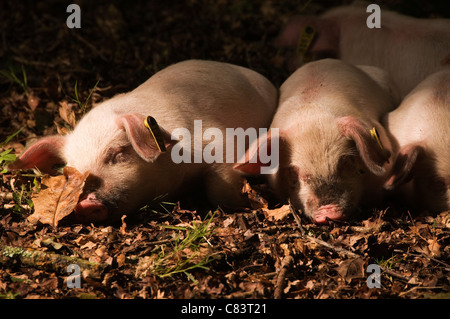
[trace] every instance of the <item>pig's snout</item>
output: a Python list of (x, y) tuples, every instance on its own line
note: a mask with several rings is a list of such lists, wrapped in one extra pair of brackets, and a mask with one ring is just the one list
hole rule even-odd
[(74, 210), (76, 218), (83, 222), (98, 222), (105, 221), (108, 217), (108, 210), (106, 206), (102, 202), (96, 198), (95, 194), (91, 193), (81, 198)]
[(330, 205), (326, 205), (319, 207), (319, 208), (314, 214), (313, 218), (315, 223), (320, 224), (328, 223), (328, 219), (335, 220), (341, 220), (345, 218), (343, 211), (337, 206), (332, 204), (328, 204)]

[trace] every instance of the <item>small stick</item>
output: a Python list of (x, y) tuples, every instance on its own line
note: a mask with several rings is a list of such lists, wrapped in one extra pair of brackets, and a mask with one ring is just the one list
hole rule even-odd
[(343, 253), (349, 256), (354, 257), (362, 257), (352, 252), (342, 248), (334, 246), (326, 242), (312, 236), (306, 235), (304, 229), (301, 224), (301, 220), (297, 213), (295, 209), (291, 204), (289, 199), (289, 204), (290, 210), (293, 215), (299, 229), (301, 233), (301, 235), (309, 240), (316, 242), (316, 243), (331, 249), (338, 252)]
[(14, 198), (13, 193), (11, 192), (0, 192), (0, 198), (6, 200), (13, 200)]
[[(413, 278), (414, 278), (413, 276), (409, 277), (403, 275), (389, 269), (385, 267), (381, 266), (380, 265), (380, 269), (385, 273), (394, 277), (396, 277), (404, 281), (408, 282)], [(417, 284), (419, 283), (414, 283)]]
[(16, 247), (4, 245), (0, 245), (0, 264), (3, 264), (19, 262), (21, 265), (28, 266), (43, 270), (55, 272), (61, 274), (67, 274), (67, 267), (71, 264), (75, 264), (79, 266), (84, 276), (94, 278), (101, 278), (104, 272), (109, 266), (106, 264), (93, 262), (80, 258), (67, 256), (49, 252), (45, 252), (26, 248)]
[(285, 257), (284, 258), (281, 264), (281, 269), (277, 278), (277, 280), (274, 293), (274, 299), (281, 299), (283, 290), (284, 289), (285, 277), (287, 272), (291, 267), (291, 266), (294, 261), (293, 257), (289, 255)]
[(289, 205), (290, 211), (294, 217), (295, 220), (299, 229), (301, 234), (304, 235), (305, 235), (305, 231), (302, 226), (301, 224), (301, 220), (297, 213), (296, 209), (294, 208), (289, 199)]
[(305, 237), (308, 239), (313, 241), (321, 245), (331, 249), (339, 253), (342, 253), (351, 257), (357, 258), (361, 256), (350, 251), (339, 247), (334, 246), (324, 241), (319, 239), (312, 236), (306, 235)]

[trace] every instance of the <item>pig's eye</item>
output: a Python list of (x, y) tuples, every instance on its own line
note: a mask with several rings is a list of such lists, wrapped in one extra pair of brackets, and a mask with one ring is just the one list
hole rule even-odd
[(298, 168), (296, 167), (289, 167), (289, 184), (292, 188), (293, 187), (297, 186), (299, 182), (298, 178), (299, 178)]
[(123, 152), (119, 152), (117, 153), (116, 153), (114, 157), (112, 159), (112, 163), (115, 164), (123, 162), (125, 162), (126, 158), (125, 154)]
[(108, 151), (104, 162), (107, 164), (113, 165), (115, 164), (122, 163), (128, 161), (129, 157), (128, 147), (118, 147), (116, 148), (112, 148)]
[(432, 181), (431, 183), (432, 185), (430, 186), (435, 188), (434, 189), (438, 192), (440, 192), (444, 193), (448, 187), (448, 186), (444, 179), (439, 178), (437, 179)]
[(289, 168), (289, 176), (296, 179), (298, 178), (298, 168), (292, 166), (290, 167)]

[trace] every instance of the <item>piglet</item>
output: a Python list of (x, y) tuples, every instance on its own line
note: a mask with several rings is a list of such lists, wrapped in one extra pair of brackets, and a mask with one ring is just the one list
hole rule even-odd
[[(260, 139), (267, 138), (266, 142), (259, 141), (257, 145), (274, 145), (274, 140), (278, 139), (279, 147), (279, 170), (270, 176), (270, 184), (283, 200), (288, 198), (296, 208), (301, 210), (316, 223), (327, 223), (328, 219), (335, 220), (343, 220), (359, 210), (360, 204), (375, 205), (382, 199), (385, 176), (391, 161), (391, 142), (379, 122), (383, 116), (394, 108), (396, 102), (387, 86), (390, 81), (387, 75), (381, 70), (375, 67), (366, 66), (359, 68), (338, 60), (325, 59), (303, 65), (281, 85), (279, 105), (270, 128), (278, 128), (279, 134), (268, 134)], [(256, 147), (251, 147), (243, 164), (234, 167), (247, 173), (256, 171), (255, 166), (259, 167), (264, 164), (257, 158)]]
[[(82, 173), (89, 172), (83, 195), (75, 209), (76, 216), (89, 221), (112, 219), (131, 213), (159, 195), (175, 195), (183, 186), (192, 188), (196, 179), (203, 178), (207, 196), (212, 204), (238, 208), (247, 205), (240, 191), (242, 178), (233, 168), (233, 163), (222, 161), (210, 162), (189, 160), (206, 145), (218, 151), (225, 148), (225, 140), (212, 141), (203, 139), (202, 133), (212, 129), (224, 131), (228, 128), (268, 128), (277, 104), (277, 90), (267, 79), (258, 73), (243, 67), (211, 61), (189, 60), (170, 66), (154, 75), (148, 80), (131, 92), (118, 95), (98, 105), (85, 115), (71, 133), (65, 136), (53, 136), (41, 138), (27, 149), (10, 168), (15, 169), (38, 168), (45, 172), (54, 173), (53, 166), (58, 163), (65, 163)], [(152, 116), (159, 126), (161, 143), (157, 144), (144, 123), (147, 116)], [(174, 160), (173, 156), (180, 154), (171, 152), (176, 144), (180, 153), (187, 152), (189, 161)], [(201, 124), (200, 135), (194, 135), (194, 122)], [(176, 130), (193, 135), (171, 134)]]
[(416, 211), (422, 211), (427, 210), (434, 213), (450, 210), (450, 67), (430, 76), (422, 82), (404, 99), (399, 107), (384, 118), (383, 122), (385, 127), (394, 138), (394, 155), (395, 163), (391, 176), (385, 184), (386, 188), (393, 192), (402, 194), (407, 203)]
[[(308, 52), (313, 58), (330, 57), (336, 57), (355, 65), (371, 65), (379, 67), (388, 72), (399, 89), (402, 98), (427, 76), (450, 64), (450, 19), (420, 19), (406, 16), (381, 8), (380, 13), (380, 28), (369, 28), (366, 23), (372, 11), (366, 12), (368, 7), (354, 4), (352, 5), (333, 8), (319, 16), (296, 16), (291, 19), (280, 34), (277, 40), (278, 46), (295, 48), (305, 27), (310, 26), (317, 32)], [(295, 68), (302, 64), (302, 57), (298, 56), (291, 63), (291, 68)]]

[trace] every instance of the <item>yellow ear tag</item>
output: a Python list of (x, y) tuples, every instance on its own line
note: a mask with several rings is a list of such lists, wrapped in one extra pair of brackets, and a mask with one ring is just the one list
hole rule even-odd
[(144, 125), (148, 128), (153, 137), (160, 152), (166, 152), (166, 148), (163, 139), (161, 131), (159, 127), (159, 126), (154, 118), (150, 116), (148, 116), (144, 121)]
[(377, 131), (375, 127), (374, 127), (370, 130), (371, 136), (378, 144), (380, 148), (386, 157), (386, 160), (389, 164), (389, 152), (386, 151), (383, 146), (381, 140)]
[(311, 59), (310, 54), (309, 56), (308, 51), (314, 38), (316, 34), (316, 32), (314, 28), (310, 26), (305, 26), (299, 38), (297, 45), (297, 51), (296, 49), (297, 54), (301, 56), (302, 57), (304, 61), (310, 61)]
[(374, 127), (370, 130), (371, 136), (378, 144), (381, 150), (384, 152), (384, 148), (383, 147), (378, 133), (375, 127)]

